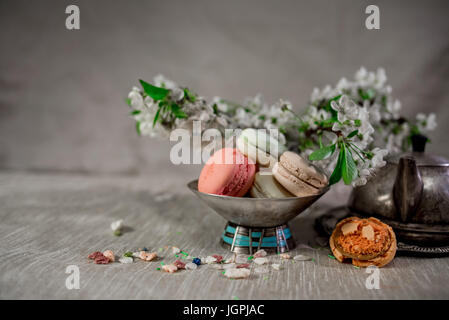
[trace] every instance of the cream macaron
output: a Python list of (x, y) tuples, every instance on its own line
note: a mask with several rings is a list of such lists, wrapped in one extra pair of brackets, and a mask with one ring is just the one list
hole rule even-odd
[(287, 151), (281, 155), (279, 162), (274, 165), (272, 172), (274, 177), (283, 187), (296, 196), (300, 197), (318, 194), (320, 193), (322, 189), (328, 185), (328, 179), (326, 175), (321, 172), (314, 166), (310, 164), (299, 155), (293, 152)]
[(275, 180), (272, 174), (265, 174), (257, 172), (255, 176), (254, 182), (252, 187), (250, 190), (250, 195), (254, 198), (281, 198), (292, 197), (294, 196)]
[(243, 130), (237, 139), (237, 146), (238, 150), (251, 159), (256, 162), (259, 166), (264, 167), (272, 168), (277, 161), (280, 155), (288, 149), (271, 135), (267, 133), (265, 129), (257, 129), (249, 128)]

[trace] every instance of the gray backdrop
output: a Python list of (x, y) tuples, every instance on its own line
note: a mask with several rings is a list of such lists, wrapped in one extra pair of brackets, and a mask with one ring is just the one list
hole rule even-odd
[[(149, 174), (166, 170), (182, 183), (185, 175), (196, 175), (198, 168), (176, 167), (168, 162), (169, 142), (137, 137), (124, 100), (129, 90), (141, 78), (151, 80), (154, 75), (162, 73), (208, 97), (217, 95), (238, 101), (261, 91), (270, 103), (281, 97), (292, 101), (298, 110), (304, 106), (313, 88), (335, 82), (342, 76), (350, 77), (362, 65), (372, 69), (384, 66), (395, 94), (402, 101), (405, 114), (412, 115), (420, 111), (437, 113), (439, 125), (428, 150), (449, 156), (448, 142), (449, 98), (447, 94), (449, 74), (449, 1), (240, 1), (60, 1), (0, 1), (0, 7), (0, 168), (10, 170), (66, 171), (93, 174)], [(375, 3), (381, 9), (381, 31), (367, 31), (364, 26), (366, 5)], [(65, 27), (65, 7), (70, 4), (78, 4), (81, 11), (81, 31), (68, 31)]]

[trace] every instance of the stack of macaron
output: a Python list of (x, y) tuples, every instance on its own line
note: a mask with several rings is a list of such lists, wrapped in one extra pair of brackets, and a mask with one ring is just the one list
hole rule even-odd
[(319, 194), (328, 184), (328, 177), (297, 154), (290, 151), (275, 138), (262, 130), (244, 129), (237, 139), (237, 148), (224, 148), (217, 151), (212, 155), (202, 169), (198, 183), (198, 190), (202, 192), (220, 195), (241, 197), (247, 195), (256, 198), (271, 198), (302, 197)]

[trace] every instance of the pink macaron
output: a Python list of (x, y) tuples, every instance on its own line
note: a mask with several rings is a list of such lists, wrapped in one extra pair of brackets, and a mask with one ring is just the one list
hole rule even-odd
[(256, 165), (247, 159), (248, 158), (236, 149), (230, 148), (224, 148), (215, 152), (206, 163), (201, 172), (198, 183), (198, 190), (201, 192), (220, 195), (240, 197), (244, 196), (252, 186), (256, 170)]

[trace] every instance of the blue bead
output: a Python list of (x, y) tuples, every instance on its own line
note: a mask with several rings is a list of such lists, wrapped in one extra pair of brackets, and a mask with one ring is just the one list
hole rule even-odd
[(197, 265), (201, 265), (201, 259), (197, 258), (194, 258), (192, 261), (193, 263)]

